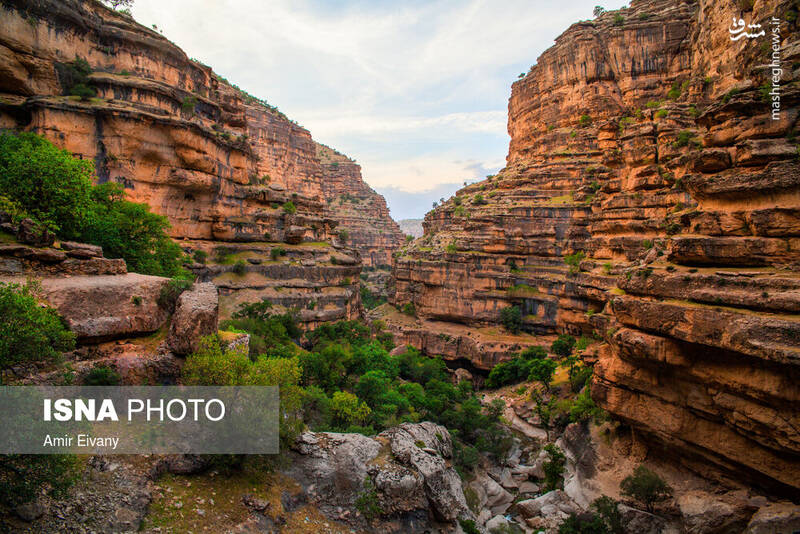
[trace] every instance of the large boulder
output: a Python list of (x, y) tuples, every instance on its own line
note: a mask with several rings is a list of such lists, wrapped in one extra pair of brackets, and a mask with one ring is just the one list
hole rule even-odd
[(167, 339), (167, 345), (175, 354), (187, 355), (197, 350), (201, 338), (210, 334), (216, 333), (218, 328), (219, 302), (217, 287), (211, 282), (195, 283), (192, 288), (182, 293), (178, 299)]
[(389, 438), (392, 455), (403, 464), (416, 470), (424, 478), (425, 492), (437, 517), (445, 521), (453, 521), (459, 517), (471, 515), (464, 496), (460, 478), (454, 469), (447, 466), (445, 459), (452, 457), (452, 443), (450, 435), (446, 428), (430, 422), (424, 422), (417, 424), (406, 423), (383, 432), (380, 436)]
[(86, 276), (77, 276), (58, 278), (44, 278), (41, 283), (45, 300), (63, 316), (69, 327), (77, 336), (79, 340), (99, 340), (125, 337), (155, 332), (166, 322), (169, 313), (158, 304), (161, 291), (169, 282), (168, 278), (131, 273), (118, 275)]
[(384, 516), (404, 517), (416, 525), (430, 516), (438, 521), (453, 522), (460, 517), (473, 517), (467, 506), (459, 476), (446, 460), (452, 456), (452, 440), (446, 428), (429, 422), (414, 424), (406, 423), (388, 430), (373, 438), (358, 434), (320, 433), (305, 432), (295, 441), (293, 460), (288, 472), (294, 479), (302, 482), (307, 498), (326, 514), (340, 517), (346, 509), (353, 510), (359, 498), (372, 491)]
[(55, 240), (55, 235), (43, 226), (30, 219), (25, 218), (18, 225), (16, 237), (22, 243), (32, 245), (36, 247), (47, 247), (52, 246)]
[(800, 506), (790, 503), (775, 503), (763, 507), (756, 512), (752, 517), (747, 527), (746, 534), (754, 534), (791, 533), (800, 531)]

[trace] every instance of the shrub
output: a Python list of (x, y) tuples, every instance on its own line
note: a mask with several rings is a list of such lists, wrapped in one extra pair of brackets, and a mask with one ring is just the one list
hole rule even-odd
[(545, 491), (555, 490), (559, 488), (563, 481), (563, 474), (566, 458), (563, 452), (554, 444), (548, 444), (543, 448), (547, 452), (548, 458), (542, 465), (545, 476)]
[(591, 513), (578, 515), (572, 513), (559, 525), (558, 534), (609, 534), (609, 530), (601, 517)]
[(623, 15), (619, 14), (615, 14), (613, 21), (614, 26), (621, 26), (623, 25), (625, 20)]
[(384, 513), (383, 512), (378, 497), (376, 488), (370, 477), (366, 476), (364, 482), (364, 489), (359, 495), (355, 502), (355, 506), (364, 517), (368, 520), (374, 519)]
[(486, 204), (486, 202), (482, 194), (478, 193), (480, 194), (476, 194), (473, 198), (473, 203), (477, 205), (482, 205)]
[(97, 95), (97, 92), (95, 88), (82, 83), (77, 84), (70, 89), (70, 96), (78, 96), (83, 101), (89, 100)]
[(654, 116), (656, 119), (660, 119), (665, 117), (668, 115), (668, 111), (664, 109), (660, 109), (662, 110), (658, 110), (654, 115)]
[(339, 231), (338, 236), (340, 241), (345, 242), (349, 239), (349, 234), (347, 230), (343, 229)]
[(685, 147), (691, 143), (694, 147), (700, 146), (700, 142), (695, 139), (694, 133), (690, 131), (686, 130), (679, 132), (675, 142), (672, 143), (672, 146), (676, 148)]
[(80, 466), (76, 456), (68, 455), (0, 455), (0, 506), (7, 507), (13, 507), (31, 501), (44, 492), (56, 498), (65, 495), (67, 489), (79, 478)]
[(117, 371), (112, 368), (105, 366), (100, 366), (92, 369), (83, 380), (83, 385), (90, 386), (114, 386), (119, 384), (121, 380), (121, 377)]
[(90, 213), (92, 201), (91, 194), (94, 169), (91, 161), (73, 158), (69, 152), (57, 148), (43, 137), (27, 132), (17, 133), (3, 133), (0, 137), (0, 192), (26, 212), (28, 216), (45, 225), (65, 239), (78, 239)]
[(407, 302), (409, 303), (405, 303), (402, 307), (402, 313), (403, 313), (409, 316), (416, 317), (416, 313), (415, 304), (412, 302)]
[(575, 337), (565, 334), (561, 334), (551, 345), (551, 351), (557, 355), (566, 357), (570, 355), (576, 343)]
[(446, 252), (449, 253), (455, 253), (459, 250), (455, 241), (453, 241), (446, 246)]
[(184, 113), (194, 114), (195, 110), (198, 100), (195, 96), (189, 95), (184, 98), (181, 103), (181, 108)]
[(582, 114), (584, 115), (581, 115), (579, 120), (579, 124), (581, 127), (585, 127), (589, 125), (592, 121), (591, 117), (587, 114)]
[(681, 85), (679, 80), (675, 80), (667, 94), (668, 98), (674, 100), (680, 97), (682, 90)]
[(167, 283), (161, 290), (157, 302), (160, 307), (167, 310), (171, 313), (173, 312), (179, 296), (186, 290), (190, 288), (194, 283), (190, 280), (179, 278), (174, 278)]
[(462, 199), (458, 196), (457, 196), (453, 198), (453, 202), (455, 206), (461, 206), (462, 202)]
[(240, 259), (235, 262), (235, 263), (232, 270), (237, 276), (243, 276), (246, 272), (246, 263), (244, 260)]
[(0, 283), (0, 370), (20, 363), (56, 359), (63, 352), (71, 350), (75, 347), (75, 335), (67, 329), (62, 319), (54, 309), (40, 306), (36, 298), (39, 286), (33, 282), (29, 282), (24, 285)]
[(590, 388), (586, 387), (575, 399), (570, 409), (570, 422), (585, 422), (593, 419), (596, 421), (601, 421), (603, 413), (595, 404), (591, 397)]
[(273, 247), (270, 251), (270, 256), (273, 261), (277, 260), (279, 256), (284, 256), (286, 255), (286, 251), (284, 248), (280, 247)]
[(610, 534), (624, 534), (624, 529), (622, 523), (622, 517), (618, 507), (617, 501), (607, 496), (602, 496), (593, 501), (591, 506), (603, 520)]
[(205, 251), (201, 250), (198, 250), (194, 251), (193, 256), (194, 261), (201, 264), (205, 264), (207, 260), (208, 256), (208, 255)]
[[(466, 534), (481, 534), (479, 529), (478, 529), (474, 520), (468, 519), (459, 519), (459, 524), (464, 532)], [(521, 77), (524, 76), (524, 73), (519, 76)]]
[(660, 107), (661, 103), (660, 101), (648, 101), (645, 106), (651, 109)]
[(518, 333), (522, 325), (521, 309), (517, 306), (508, 306), (510, 307), (503, 308), (500, 313), (500, 318), (501, 322), (508, 331), (514, 334)]
[(282, 208), (283, 208), (284, 212), (291, 215), (296, 213), (297, 209), (295, 205), (292, 201), (288, 201), (283, 204)]
[(672, 494), (672, 488), (658, 475), (643, 465), (639, 465), (634, 471), (634, 473), (625, 478), (620, 484), (621, 492), (624, 495), (632, 498), (644, 505), (648, 512), (653, 512), (655, 503), (668, 499)]
[(580, 270), (580, 262), (585, 258), (585, 254), (583, 251), (579, 251), (572, 254), (564, 256), (564, 263), (570, 266), (569, 270), (570, 274), (577, 274)]

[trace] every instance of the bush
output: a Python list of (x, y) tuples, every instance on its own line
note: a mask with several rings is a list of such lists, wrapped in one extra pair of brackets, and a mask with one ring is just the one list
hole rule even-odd
[(482, 205), (486, 204), (486, 202), (482, 194), (476, 194), (473, 199), (473, 203), (477, 205)]
[(83, 385), (90, 386), (114, 386), (119, 384), (121, 380), (121, 377), (117, 371), (112, 368), (105, 366), (100, 366), (92, 369), (83, 380)]
[(338, 236), (340, 241), (345, 242), (349, 239), (349, 234), (347, 230), (343, 229), (338, 232)]
[(654, 115), (656, 119), (660, 119), (665, 117), (668, 115), (668, 111), (663, 109), (659, 110), (654, 114)]
[(202, 264), (206, 263), (208, 258), (208, 254), (205, 251), (201, 250), (196, 250), (193, 254), (193, 258), (195, 262)]
[(624, 479), (620, 485), (622, 495), (630, 497), (644, 505), (648, 512), (653, 513), (655, 503), (668, 499), (672, 494), (672, 488), (658, 475), (643, 465), (639, 465), (634, 471), (635, 472)]
[(294, 203), (290, 200), (283, 204), (282, 208), (283, 208), (284, 212), (291, 215), (296, 213), (297, 209)]
[(455, 241), (453, 241), (446, 246), (446, 252), (449, 253), (455, 253), (459, 250)]
[(403, 305), (401, 311), (405, 314), (409, 316), (416, 317), (416, 313), (415, 304), (412, 302), (408, 302)]
[(548, 459), (543, 464), (543, 468), (545, 476), (545, 491), (558, 489), (563, 484), (563, 475), (566, 458), (563, 452), (554, 444), (547, 444), (544, 448), (548, 455)]
[(596, 499), (591, 506), (598, 514), (603, 519), (610, 534), (624, 534), (624, 529), (622, 523), (622, 517), (618, 507), (617, 501), (607, 496), (603, 496)]
[(63, 496), (68, 488), (78, 479), (80, 465), (76, 457), (71, 455), (0, 455), (0, 507), (12, 507), (29, 502), (44, 492), (56, 498)]
[(551, 345), (551, 351), (557, 355), (565, 357), (570, 355), (576, 343), (575, 337), (565, 334), (561, 334)]
[(587, 114), (583, 114), (582, 116), (581, 114), (579, 121), (579, 125), (582, 127), (588, 126), (592, 121), (591, 117)]
[(160, 307), (167, 310), (171, 313), (173, 312), (179, 296), (193, 285), (193, 281), (181, 278), (176, 278), (169, 281), (161, 290), (157, 302)]
[(359, 512), (368, 520), (374, 519), (384, 513), (383, 512), (378, 497), (376, 488), (370, 477), (366, 476), (364, 482), (364, 488), (354, 503)]
[(508, 306), (510, 307), (503, 308), (500, 313), (500, 318), (501, 322), (507, 330), (513, 334), (519, 333), (522, 323), (521, 309), (517, 306)]
[(690, 131), (681, 131), (678, 135), (675, 142), (672, 143), (672, 146), (676, 148), (685, 147), (691, 144), (695, 147), (699, 147), (701, 143), (695, 139), (695, 135)]
[(70, 89), (70, 96), (78, 96), (83, 101), (89, 100), (97, 95), (97, 92), (95, 88), (85, 84), (81, 83), (77, 84)]
[(582, 251), (578, 251), (574, 253), (564, 257), (564, 263), (570, 266), (569, 270), (570, 274), (577, 274), (580, 270), (580, 265), (581, 261), (585, 258), (585, 253)]
[(73, 158), (69, 152), (57, 148), (44, 138), (32, 133), (24, 132), (19, 134), (3, 133), (0, 137), (0, 192), (10, 200), (16, 202), (28, 216), (45, 225), (62, 237), (69, 239), (78, 239), (91, 211), (92, 203), (91, 194), (94, 169), (91, 161)]
[(280, 247), (275, 247), (270, 250), (270, 256), (273, 261), (277, 260), (279, 256), (285, 256), (287, 252), (284, 248)]
[(608, 528), (602, 518), (594, 514), (582, 514), (579, 516), (573, 513), (559, 525), (558, 534), (609, 534)]
[[(480, 530), (477, 527), (474, 520), (468, 519), (459, 519), (459, 524), (464, 532), (466, 534), (480, 534)], [(524, 73), (519, 76), (521, 77), (524, 76)]]
[(195, 108), (198, 102), (198, 100), (195, 96), (191, 95), (184, 98), (181, 103), (181, 108), (184, 113), (194, 114)]
[(75, 345), (75, 335), (67, 329), (65, 323), (54, 309), (40, 306), (36, 298), (39, 286), (33, 282), (29, 282), (24, 285), (0, 283), (0, 369), (4, 369), (20, 363), (57, 359), (62, 352), (72, 350)]
[(613, 21), (614, 26), (621, 26), (623, 25), (625, 20), (623, 15), (619, 14), (615, 14)]
[(246, 264), (244, 260), (239, 259), (235, 263), (233, 267), (233, 272), (238, 276), (243, 276), (246, 272), (246, 268), (247, 268)]

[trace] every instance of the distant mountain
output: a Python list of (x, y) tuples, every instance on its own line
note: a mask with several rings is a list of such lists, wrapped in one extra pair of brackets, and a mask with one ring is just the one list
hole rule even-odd
[(401, 230), (404, 234), (411, 235), (416, 238), (423, 236), (423, 229), (422, 225), (423, 219), (404, 219), (397, 222)]

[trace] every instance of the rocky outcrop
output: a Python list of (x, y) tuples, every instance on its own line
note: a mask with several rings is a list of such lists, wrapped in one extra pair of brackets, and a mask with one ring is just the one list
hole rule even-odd
[[(342, 164), (342, 173), (335, 172), (327, 158), (324, 163), (309, 132), (293, 122), (274, 107), (242, 91), (213, 72), (211, 68), (188, 58), (185, 53), (156, 31), (140, 26), (129, 15), (109, 9), (94, 0), (69, 0), (64, 2), (3, 0), (0, 30), (0, 57), (4, 58), (0, 79), (0, 127), (27, 129), (44, 135), (57, 145), (81, 157), (95, 159), (97, 180), (122, 184), (130, 200), (148, 203), (153, 211), (168, 217), (173, 237), (219, 243), (248, 243), (265, 251), (283, 244), (328, 243), (337, 237), (339, 220), (326, 213), (326, 193), (337, 188), (323, 187), (332, 175), (345, 190), (354, 190), (371, 206), (356, 217), (362, 230), (374, 216), (377, 226), (393, 231), (384, 202), (361, 181), (356, 164)], [(353, 247), (392, 247), (394, 235), (353, 231)], [(337, 299), (337, 317), (354, 318), (360, 308), (358, 290)], [(333, 290), (349, 275), (337, 277), (334, 271), (323, 277), (308, 275)], [(79, 80), (84, 88), (85, 97), (70, 96)], [(251, 285), (247, 292), (251, 301), (264, 297)], [(306, 298), (299, 307), (304, 309), (312, 302)]]
[[(499, 174), (465, 188), (425, 216), (425, 235), (397, 254), (395, 305), (412, 303), (421, 321), (443, 321), (474, 327), (499, 328), (501, 309), (515, 305), (521, 310), (523, 330), (540, 334), (559, 332), (602, 336), (607, 343), (598, 355), (592, 392), (597, 403), (628, 424), (655, 454), (668, 455), (703, 474), (716, 477), (725, 473), (783, 495), (800, 493), (800, 391), (797, 387), (800, 331), (797, 306), (800, 225), (797, 217), (800, 168), (796, 135), (800, 90), (797, 86), (798, 36), (793, 8), (781, 0), (755, 3), (649, 0), (571, 26), (512, 88), (508, 127), (511, 140), (506, 166)], [(780, 112), (773, 121), (768, 93), (773, 82), (766, 65), (771, 59), (772, 15), (781, 19)], [(733, 16), (764, 26), (766, 38), (731, 41), (728, 30)]]
[(219, 304), (217, 287), (212, 283), (200, 283), (179, 295), (171, 321), (170, 328), (166, 343), (173, 352), (180, 355), (187, 355), (196, 351), (199, 346), (201, 338), (217, 332), (218, 326)]
[(405, 237), (397, 224), (390, 216), (385, 199), (371, 188), (362, 180), (360, 166), (354, 161), (326, 146), (317, 143), (317, 153), (323, 168), (324, 178), (322, 186), (325, 200), (325, 216), (338, 222), (337, 230), (340, 243), (349, 245), (359, 251), (365, 267), (388, 269), (391, 265), (393, 252), (401, 247), (405, 242)]
[[(429, 422), (415, 424), (405, 423), (371, 438), (358, 434), (318, 433), (307, 432), (301, 435), (294, 447), (295, 452), (290, 474), (302, 484), (309, 502), (315, 503), (325, 515), (342, 518), (352, 513), (343, 514), (342, 508), (355, 509), (356, 501), (368, 499), (378, 507), (383, 531), (412, 532), (422, 531), (430, 527), (432, 521), (452, 523), (458, 518), (468, 518), (472, 515), (466, 504), (459, 476), (449, 463), (453, 453), (450, 435), (446, 428)], [(355, 513), (352, 520), (357, 522)]]

